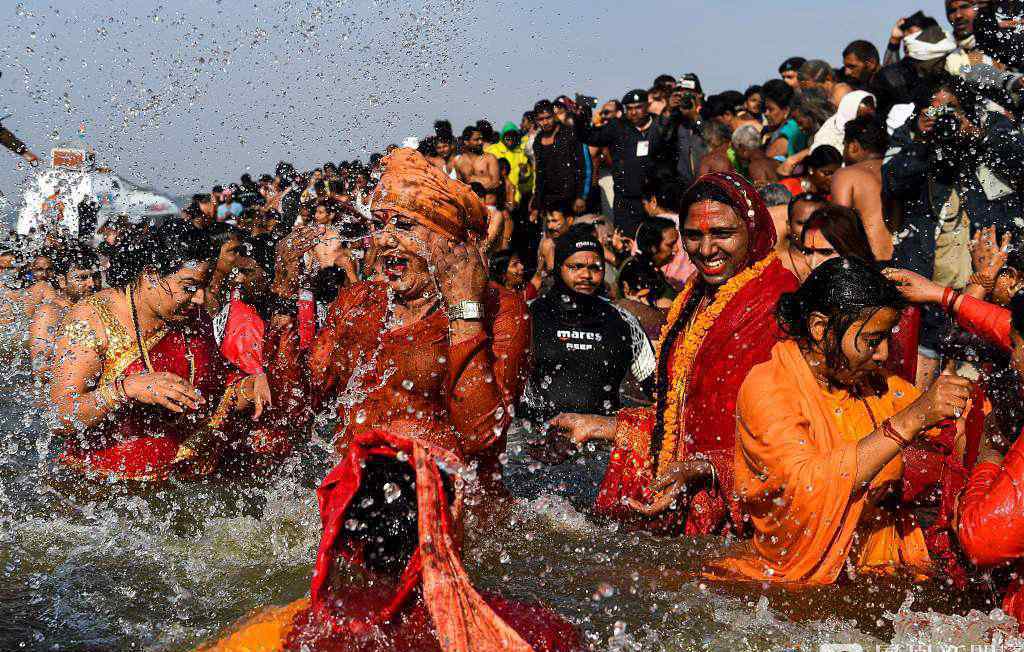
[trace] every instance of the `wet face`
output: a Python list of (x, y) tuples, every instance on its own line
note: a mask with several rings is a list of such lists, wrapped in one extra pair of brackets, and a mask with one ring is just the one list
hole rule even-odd
[(251, 302), (267, 295), (270, 288), (270, 279), (266, 271), (252, 258), (248, 256), (241, 256), (238, 260), (235, 270), (231, 278), (231, 284), (240, 289), (244, 300)]
[(947, 17), (954, 30), (954, 36), (958, 39), (963, 39), (971, 36), (974, 32), (974, 23), (977, 13), (977, 9), (975, 4), (966, 0), (946, 0), (946, 7)]
[(571, 255), (561, 266), (560, 273), (563, 283), (572, 290), (581, 294), (592, 295), (596, 293), (604, 281), (604, 266), (602, 258), (599, 254), (592, 252), (581, 252)]
[(800, 245), (804, 226), (812, 213), (825, 204), (809, 201), (798, 201), (794, 206), (788, 219), (789, 233), (789, 237), (791, 242), (796, 245)]
[(50, 281), (53, 277), (53, 262), (48, 256), (37, 256), (32, 262), (29, 268), (34, 281)]
[(832, 179), (834, 175), (840, 167), (840, 164), (836, 163), (817, 168), (810, 168), (808, 171), (808, 178), (813, 188), (814, 192), (821, 194), (829, 195), (831, 192)]
[(407, 302), (424, 297), (434, 289), (434, 283), (429, 270), (429, 244), (435, 237), (430, 230), (403, 214), (382, 212), (374, 215), (384, 226), (375, 233), (375, 242), (379, 252), (377, 259), (385, 279), (396, 298)]
[(242, 248), (242, 242), (236, 237), (232, 236), (221, 245), (218, 257), (217, 267), (222, 270), (228, 271), (234, 268), (239, 258)]
[(553, 111), (554, 117), (557, 122), (564, 124), (567, 122), (568, 117), (568, 113), (564, 107), (560, 104), (556, 104)]
[(867, 82), (871, 79), (878, 68), (878, 61), (863, 61), (852, 53), (845, 56), (843, 61), (845, 77), (862, 84)]
[(743, 104), (749, 113), (753, 113), (755, 115), (760, 115), (762, 108), (761, 93), (753, 93)]
[(331, 224), (333, 216), (326, 206), (318, 205), (313, 216), (315, 223), (322, 225)]
[(802, 244), (808, 263), (813, 270), (828, 260), (839, 257), (835, 247), (827, 240), (820, 229), (814, 228), (805, 230), (802, 235)]
[(188, 319), (193, 310), (203, 306), (205, 302), (205, 291), (213, 267), (209, 261), (186, 264), (173, 274), (162, 277), (147, 275), (147, 283), (150, 289), (146, 303), (157, 317), (168, 323), (179, 323)]
[(795, 89), (798, 89), (800, 85), (799, 80), (798, 71), (786, 71), (781, 74), (781, 77), (786, 84)]
[(842, 385), (853, 386), (879, 375), (889, 356), (889, 339), (900, 318), (900, 312), (888, 307), (869, 311), (864, 319), (859, 319), (842, 335), (841, 350), (845, 363), (845, 369), (829, 369), (830, 376)]
[(58, 284), (63, 293), (67, 296), (70, 301), (77, 302), (82, 299), (91, 294), (96, 290), (96, 270), (91, 269), (73, 268), (65, 275), (58, 277)]
[(317, 265), (320, 269), (324, 269), (337, 266), (344, 255), (344, 243), (340, 233), (337, 229), (331, 228), (326, 228), (323, 233), (319, 236), (311, 252), (314, 259)]
[(690, 206), (684, 222), (683, 233), (683, 240), (686, 251), (704, 282), (714, 286), (722, 285), (735, 275), (744, 265), (748, 256), (749, 236), (746, 226), (731, 206), (714, 201), (701, 201)]
[(641, 127), (647, 122), (648, 118), (647, 105), (642, 103), (633, 103), (625, 105), (625, 114), (628, 121), (636, 127)]
[(514, 255), (510, 259), (509, 264), (503, 279), (503, 285), (509, 289), (518, 289), (523, 286), (525, 279), (525, 268), (518, 256)]
[(768, 122), (769, 126), (777, 127), (783, 124), (789, 117), (790, 109), (781, 107), (772, 99), (765, 100), (765, 116)]
[(560, 237), (566, 233), (571, 225), (571, 221), (562, 213), (558, 211), (552, 211), (547, 214), (545, 221), (545, 227), (549, 237), (554, 238)]
[(481, 154), (483, 150), (483, 138), (481, 132), (477, 131), (472, 131), (464, 141), (464, 149), (473, 154)]
[(680, 239), (678, 230), (674, 228), (670, 228), (662, 231), (662, 238), (658, 248), (652, 252), (652, 261), (655, 267), (660, 268), (670, 263), (675, 257), (679, 249), (679, 241)]
[(553, 132), (557, 124), (553, 111), (542, 111), (535, 114), (537, 126), (541, 133), (550, 135)]

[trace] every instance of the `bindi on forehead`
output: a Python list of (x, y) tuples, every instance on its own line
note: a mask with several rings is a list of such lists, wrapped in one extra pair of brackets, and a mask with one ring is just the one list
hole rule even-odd
[(731, 208), (718, 202), (712, 201), (702, 201), (692, 205), (689, 211), (686, 225), (690, 228), (697, 228), (705, 232), (715, 228), (736, 226), (731, 218), (733, 213)]

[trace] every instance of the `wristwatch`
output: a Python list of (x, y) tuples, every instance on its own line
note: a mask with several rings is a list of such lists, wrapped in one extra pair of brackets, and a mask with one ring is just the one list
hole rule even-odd
[(482, 303), (473, 301), (462, 301), (448, 308), (447, 313), (449, 320), (453, 322), (458, 320), (469, 321), (481, 321), (484, 317), (484, 307)]

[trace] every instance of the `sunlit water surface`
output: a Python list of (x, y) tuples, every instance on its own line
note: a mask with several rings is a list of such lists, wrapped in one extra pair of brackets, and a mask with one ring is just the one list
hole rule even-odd
[[(33, 406), (31, 384), (23, 373), (7, 379), (0, 400), (0, 650), (188, 650), (258, 607), (289, 602), (307, 594), (320, 528), (313, 489), (328, 469), (327, 443), (317, 438), (273, 478), (225, 486), (175, 484), (143, 496), (126, 497), (108, 489), (77, 497), (53, 486), (54, 458), (62, 443), (48, 435), (42, 410)], [(511, 434), (505, 480), (515, 498), (483, 522), (469, 522), (466, 566), (478, 585), (517, 598), (546, 603), (579, 627), (593, 650), (818, 650), (822, 642), (859, 642), (869, 650), (892, 641), (978, 642), (992, 623), (979, 614), (972, 630), (965, 618), (942, 618), (922, 612), (966, 613), (971, 605), (989, 611), (982, 595), (956, 601), (939, 582), (916, 587), (905, 581), (854, 580), (842, 586), (791, 594), (757, 585), (715, 586), (694, 577), (702, 562), (725, 548), (720, 540), (680, 541), (627, 532), (587, 515), (608, 452), (593, 449), (553, 469), (531, 460), (523, 451), (524, 431), (520, 426)], [(892, 615), (911, 596), (917, 613), (901, 617), (894, 632)]]

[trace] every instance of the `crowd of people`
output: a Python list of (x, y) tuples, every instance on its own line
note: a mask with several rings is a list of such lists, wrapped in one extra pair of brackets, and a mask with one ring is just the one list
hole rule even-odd
[[(698, 75), (665, 76), (602, 104), (582, 94), (540, 100), (499, 131), (482, 119), (456, 135), (449, 121), (361, 162), (328, 163), (306, 172), (282, 161), (274, 172), (196, 194), (179, 220), (141, 225), (122, 215), (72, 235), (54, 227), (0, 249), (6, 350), (30, 355), (39, 398), (51, 407), (64, 447), (56, 464), (61, 481), (134, 490), (175, 477), (184, 481), (271, 474), (325, 419), (335, 427), (333, 468), (317, 492), (324, 529), (309, 598), (261, 613), (210, 647), (217, 650), (382, 649), (571, 650), (581, 645), (573, 627), (545, 608), (478, 593), (461, 566), (460, 526), (468, 509), (492, 510), (508, 498), (502, 480), (508, 427), (518, 418), (552, 488), (585, 496), (594, 515), (665, 536), (736, 536), (741, 543), (705, 567), (705, 577), (799, 586), (834, 583), (847, 574), (937, 577), (962, 591), (975, 582), (999, 586), (1006, 611), (1024, 622), (1024, 494), (1024, 397), (1024, 196), (1024, 131), (1020, 128), (1024, 25), (1014, 3), (944, 0), (950, 32), (923, 11), (896, 21), (884, 54), (862, 39), (840, 50), (841, 69), (821, 59), (788, 58), (777, 78), (748, 88), (706, 95)], [(566, 486), (559, 469), (583, 455), (599, 461), (593, 487)]]

